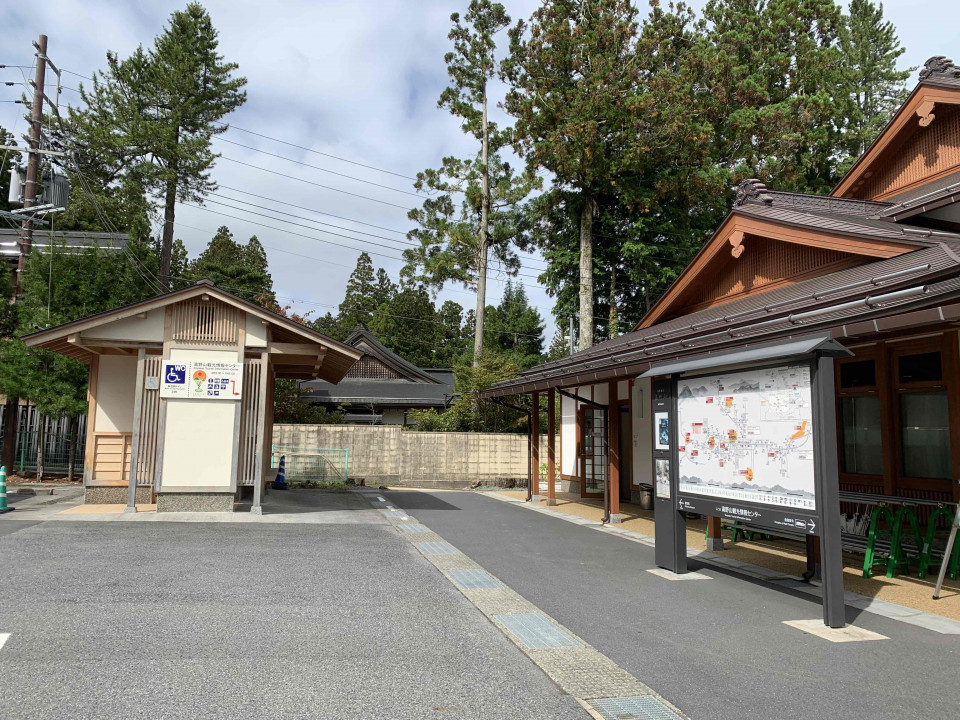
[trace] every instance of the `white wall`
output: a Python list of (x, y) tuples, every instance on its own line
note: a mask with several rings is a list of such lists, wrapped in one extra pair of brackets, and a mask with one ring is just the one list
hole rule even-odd
[(164, 322), (165, 308), (159, 308), (148, 312), (145, 318), (136, 316), (119, 320), (82, 332), (80, 337), (93, 337), (145, 342), (162, 342), (164, 334)]
[(99, 365), (97, 387), (97, 404), (94, 428), (94, 432), (132, 432), (136, 385), (137, 358), (132, 356), (101, 355), (99, 359)]
[(245, 338), (245, 347), (265, 347), (267, 344), (267, 327), (261, 319), (253, 314), (246, 313)]
[[(239, 411), (239, 402), (227, 400), (181, 399), (169, 398), (167, 404), (160, 491), (172, 487), (212, 487), (230, 490), (233, 448), (237, 440), (234, 435), (235, 413)], [(194, 360), (237, 362), (237, 351), (213, 351), (178, 349), (170, 350), (170, 361)]]
[(649, 378), (636, 380), (633, 390), (632, 407), (633, 433), (632, 441), (633, 455), (633, 484), (647, 483), (652, 485), (652, 467), (653, 435), (651, 395), (651, 382)]

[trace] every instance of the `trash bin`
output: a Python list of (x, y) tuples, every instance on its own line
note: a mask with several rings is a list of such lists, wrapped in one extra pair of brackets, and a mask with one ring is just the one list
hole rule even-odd
[(650, 484), (641, 483), (639, 486), (639, 504), (641, 509), (646, 510), (653, 510), (653, 486)]

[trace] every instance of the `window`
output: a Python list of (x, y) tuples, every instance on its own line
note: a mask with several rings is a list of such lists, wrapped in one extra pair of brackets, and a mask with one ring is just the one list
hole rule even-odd
[(900, 398), (900, 414), (902, 465), (903, 474), (908, 477), (925, 478), (949, 478), (951, 474), (951, 462), (948, 400), (946, 390), (933, 392), (901, 393)]
[(939, 382), (942, 378), (941, 352), (936, 351), (917, 354), (900, 356), (898, 366), (899, 382), (904, 383), (927, 382)]
[(876, 370), (875, 361), (871, 359), (841, 363), (840, 368), (840, 388), (846, 388), (872, 386), (876, 386)]
[(844, 472), (857, 474), (882, 475), (881, 418), (879, 397), (875, 395), (843, 397), (841, 403), (843, 446), (842, 468)]

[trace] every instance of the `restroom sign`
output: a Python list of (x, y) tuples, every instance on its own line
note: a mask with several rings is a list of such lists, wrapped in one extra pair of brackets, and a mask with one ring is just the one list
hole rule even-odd
[(178, 362), (164, 361), (160, 381), (160, 396), (167, 398), (226, 400), (239, 400), (242, 396), (243, 363), (189, 360)]

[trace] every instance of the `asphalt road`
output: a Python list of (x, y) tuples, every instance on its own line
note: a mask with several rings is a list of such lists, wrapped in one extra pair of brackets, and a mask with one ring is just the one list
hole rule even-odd
[(887, 718), (953, 718), (960, 703), (960, 637), (944, 635), (848, 607), (848, 621), (891, 638), (878, 642), (832, 643), (781, 624), (785, 621), (823, 617), (819, 600), (691, 561), (690, 568), (712, 576), (711, 580), (672, 582), (644, 571), (655, 566), (652, 548), (474, 493), (391, 491), (386, 496), (500, 579), (697, 720), (740, 720), (744, 718), (834, 718), (876, 720)]
[(372, 718), (581, 719), (587, 716), (571, 697), (565, 695), (388, 524), (272, 524), (16, 521), (13, 513), (0, 518), (0, 633), (12, 633), (0, 653), (0, 718), (331, 718)]

